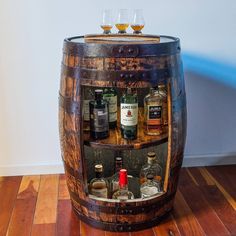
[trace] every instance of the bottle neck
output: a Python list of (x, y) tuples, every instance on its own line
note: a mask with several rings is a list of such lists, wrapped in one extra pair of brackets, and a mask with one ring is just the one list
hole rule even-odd
[(157, 158), (148, 158), (148, 164), (152, 165), (153, 164), (155, 163), (156, 159)]
[(97, 178), (99, 179), (102, 178), (103, 174), (102, 172), (95, 172), (96, 179)]

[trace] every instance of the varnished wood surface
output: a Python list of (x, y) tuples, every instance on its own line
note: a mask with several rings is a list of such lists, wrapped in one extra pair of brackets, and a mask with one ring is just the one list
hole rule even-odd
[(177, 236), (182, 235), (186, 236), (211, 235), (217, 236), (232, 235), (236, 235), (236, 190), (235, 186), (236, 174), (236, 165), (231, 166), (226, 166), (191, 168), (182, 168), (178, 190), (175, 198), (174, 209), (168, 217), (157, 226), (146, 230), (129, 233), (117, 233), (104, 231), (93, 228), (78, 220), (72, 211), (64, 175), (54, 175), (7, 177), (0, 177), (0, 236), (26, 236), (30, 235), (61, 236)]

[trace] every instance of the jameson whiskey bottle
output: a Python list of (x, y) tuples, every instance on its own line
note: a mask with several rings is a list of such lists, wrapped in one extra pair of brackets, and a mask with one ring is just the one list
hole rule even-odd
[(121, 98), (120, 108), (121, 110), (120, 115), (121, 113), (121, 121), (120, 119), (121, 125), (121, 134), (123, 138), (128, 139), (136, 139), (137, 137), (137, 133), (138, 113), (138, 103), (137, 94), (133, 94), (131, 88), (128, 88), (126, 92)]
[(108, 184), (105, 178), (103, 178), (103, 166), (100, 164), (96, 165), (95, 166), (95, 178), (90, 181), (89, 188), (89, 193), (97, 197), (106, 198), (108, 198)]
[(162, 85), (159, 85), (158, 88), (159, 93), (162, 95), (163, 99), (163, 104), (162, 108), (163, 114), (163, 123), (166, 127), (168, 124), (168, 114), (167, 99), (167, 92), (166, 87), (163, 83)]
[(111, 88), (106, 88), (103, 93), (103, 99), (108, 102), (109, 112), (109, 127), (111, 128), (115, 128), (117, 125), (117, 94), (115, 89)]
[(113, 195), (113, 193), (119, 189), (119, 172), (122, 168), (123, 162), (122, 157), (116, 157), (115, 160), (115, 173), (111, 178), (111, 185), (110, 187), (111, 195)]
[(143, 166), (142, 167), (140, 173), (140, 182), (141, 184), (147, 181), (147, 176), (148, 174), (152, 174), (155, 181), (161, 184), (160, 185), (161, 187), (162, 175), (162, 168), (158, 163), (157, 158), (155, 152), (148, 152), (147, 159), (147, 163)]
[(109, 131), (108, 112), (108, 104), (107, 102), (103, 100), (103, 91), (99, 89), (96, 89), (95, 92), (95, 100), (89, 102), (90, 114), (90, 131), (91, 137), (93, 137), (95, 139), (101, 139), (105, 138), (109, 136)]
[(119, 187), (118, 191), (115, 192), (112, 197), (114, 199), (118, 199), (122, 201), (125, 201), (129, 199), (134, 199), (134, 196), (132, 192), (128, 190), (128, 185), (127, 170), (125, 169), (121, 169), (119, 173)]
[(86, 131), (89, 131), (90, 129), (90, 123), (89, 106), (89, 102), (93, 100), (94, 96), (91, 88), (89, 87), (85, 87), (84, 90), (83, 108), (83, 122), (84, 120), (83, 125), (84, 127), (82, 128)]
[(156, 90), (155, 91), (153, 87), (152, 89), (151, 87), (150, 92), (144, 99), (144, 122), (145, 130), (146, 134), (151, 135), (159, 135), (163, 133), (163, 98), (161, 94)]

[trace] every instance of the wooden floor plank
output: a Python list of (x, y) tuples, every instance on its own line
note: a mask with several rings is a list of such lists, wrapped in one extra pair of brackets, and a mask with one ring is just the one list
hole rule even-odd
[(66, 199), (70, 199), (68, 188), (66, 182), (66, 176), (63, 174), (61, 174), (59, 178), (59, 188), (58, 199), (61, 200)]
[(16, 236), (14, 235), (23, 236), (30, 236), (31, 232), (34, 215), (37, 198), (39, 185), (40, 181), (40, 176), (24, 176), (22, 179), (19, 191), (18, 192), (17, 197), (14, 208), (11, 218), (7, 234), (9, 236)]
[(17, 195), (21, 181), (22, 177), (20, 176), (15, 176), (13, 177), (0, 177), (0, 235), (1, 235), (5, 236), (7, 232), (8, 226), (11, 216), (14, 206)]
[(98, 229), (92, 227), (88, 225), (81, 221), (80, 222), (80, 236), (105, 236), (105, 231)]
[(155, 234), (152, 228), (150, 229), (149, 229), (133, 232), (132, 231), (131, 236), (145, 236), (143, 235), (148, 236), (155, 236)]
[(51, 223), (47, 224), (37, 224), (33, 225), (32, 232), (31, 236), (56, 236), (56, 224), (54, 223)]
[(179, 184), (179, 188), (185, 199), (187, 203), (198, 220), (199, 223), (204, 231), (207, 235), (219, 235), (221, 236), (226, 235), (230, 235), (229, 232), (217, 215), (213, 208), (210, 205), (204, 197), (202, 192), (200, 190), (194, 183), (191, 179), (186, 170), (187, 169), (182, 169)]
[(80, 236), (80, 222), (79, 220), (72, 210), (71, 201), (69, 200), (63, 199), (65, 200), (59, 200), (58, 204), (57, 221), (57, 236)]
[(178, 190), (175, 197), (174, 208), (173, 213), (172, 213), (177, 224), (181, 236), (201, 236), (205, 235), (205, 234), (199, 223), (196, 218), (191, 209), (190, 209), (183, 196)]
[(59, 176), (57, 175), (42, 175), (41, 178), (38, 196), (36, 207), (34, 220), (34, 224), (47, 224), (56, 223), (57, 208), (58, 192)]
[(175, 221), (172, 216), (171, 213), (167, 218), (162, 221), (159, 225), (153, 228), (155, 235), (166, 236), (181, 236), (181, 235)]
[(122, 232), (120, 233), (116, 232), (112, 232), (106, 231), (105, 234), (105, 236), (131, 236), (131, 233), (127, 232)]

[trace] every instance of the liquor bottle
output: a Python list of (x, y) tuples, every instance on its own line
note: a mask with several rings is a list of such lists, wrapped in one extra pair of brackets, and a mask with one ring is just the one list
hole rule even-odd
[(115, 160), (115, 173), (111, 178), (110, 183), (111, 183), (110, 187), (111, 197), (115, 191), (116, 192), (119, 188), (119, 173), (122, 168), (123, 162), (122, 157), (116, 157)]
[(95, 100), (89, 102), (90, 114), (90, 131), (91, 137), (93, 137), (95, 139), (101, 139), (105, 138), (109, 136), (109, 131), (108, 104), (107, 102), (103, 100), (103, 90), (99, 89), (96, 89), (95, 92)]
[(104, 91), (103, 95), (103, 99), (108, 102), (109, 112), (109, 128), (115, 128), (117, 125), (117, 94), (115, 89), (111, 88), (106, 88)]
[(166, 86), (163, 84), (159, 85), (158, 84), (158, 89), (160, 94), (162, 95), (163, 99), (163, 104), (162, 108), (163, 114), (163, 123), (165, 126), (168, 125), (168, 113), (167, 98), (167, 93)]
[(103, 166), (101, 164), (97, 164), (96, 166), (95, 164), (95, 178), (90, 181), (89, 186), (89, 193), (97, 197), (106, 198), (108, 198), (108, 184), (105, 178), (103, 178)]
[(121, 134), (123, 138), (128, 139), (135, 139), (137, 138), (137, 134), (138, 114), (138, 102), (137, 95), (132, 93), (132, 92), (131, 88), (127, 88), (127, 90), (125, 94), (121, 97), (121, 101), (120, 105), (121, 113), (120, 111), (121, 117), (120, 121), (121, 123)]
[(159, 90), (154, 90), (154, 88), (152, 88), (151, 87), (150, 92), (144, 99), (144, 122), (145, 130), (146, 134), (151, 135), (159, 135), (163, 133), (163, 109), (162, 111), (163, 103), (163, 99), (162, 95), (157, 91)]
[(125, 169), (121, 169), (119, 173), (119, 190), (114, 193), (112, 197), (114, 199), (118, 199), (122, 201), (125, 201), (129, 199), (134, 199), (134, 196), (132, 192), (128, 190), (128, 185), (127, 170)]
[(89, 108), (89, 102), (92, 101), (94, 96), (93, 93), (92, 89), (89, 87), (85, 87), (84, 90), (83, 108), (83, 130), (88, 131), (90, 130), (90, 124), (89, 126), (90, 121)]
[(147, 157), (147, 163), (143, 166), (142, 167), (140, 173), (140, 182), (141, 184), (147, 181), (147, 176), (148, 174), (152, 174), (154, 176), (154, 180), (160, 183), (161, 185), (162, 179), (162, 167), (158, 164), (157, 159), (155, 152), (148, 152)]
[(160, 186), (160, 182), (158, 182), (154, 181), (154, 176), (152, 174), (148, 174), (147, 177), (147, 181), (142, 184), (140, 188), (141, 198), (147, 198), (152, 196), (156, 194), (161, 192)]

